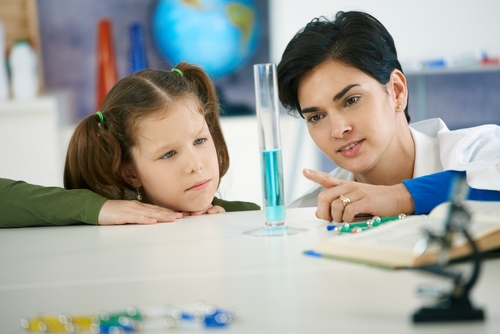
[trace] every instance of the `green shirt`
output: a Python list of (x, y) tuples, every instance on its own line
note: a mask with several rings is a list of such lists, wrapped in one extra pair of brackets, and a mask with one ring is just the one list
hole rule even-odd
[(0, 178), (0, 227), (20, 227), (54, 225), (70, 225), (83, 223), (97, 225), (99, 212), (106, 199), (103, 197), (89, 190), (83, 189), (67, 190), (59, 187), (47, 187), (31, 184), (21, 181), (17, 181)]
[(224, 208), (226, 212), (239, 211), (245, 211), (260, 210), (260, 206), (256, 204), (250, 202), (234, 201), (226, 201), (219, 199), (215, 196), (212, 202), (212, 205), (216, 206), (214, 205), (220, 206)]
[[(107, 199), (89, 190), (83, 189), (68, 190), (58, 187), (46, 187), (23, 182), (0, 178), (0, 228), (19, 227), (30, 227), (37, 226), (86, 224), (97, 225), (99, 213), (102, 206)], [(246, 202), (230, 202), (221, 200), (215, 197), (212, 204), (223, 207), (227, 212), (234, 211), (261, 210), (258, 205)]]

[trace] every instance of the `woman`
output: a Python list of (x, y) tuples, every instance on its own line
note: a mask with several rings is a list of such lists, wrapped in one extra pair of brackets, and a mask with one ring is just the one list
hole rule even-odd
[(427, 213), (438, 204), (447, 200), (451, 182), (457, 174), (467, 174), (468, 183), (472, 188), (470, 199), (500, 200), (500, 127), (491, 125), (450, 132), (440, 118), (409, 125), (408, 90), (405, 76), (398, 60), (393, 38), (381, 23), (368, 13), (354, 12), (338, 12), (334, 21), (323, 18), (313, 20), (292, 39), (285, 50), (278, 68), (278, 77), (280, 100), (287, 109), (297, 111), (306, 121), (310, 135), (320, 149), (339, 167), (329, 174), (305, 170), (304, 176), (322, 185), (290, 206), (318, 206), (317, 216), (322, 219), (351, 222), (357, 214), (366, 213), (382, 216)]

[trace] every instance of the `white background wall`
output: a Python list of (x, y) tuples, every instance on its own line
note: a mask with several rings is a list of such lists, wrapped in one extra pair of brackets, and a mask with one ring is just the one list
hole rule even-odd
[(58, 91), (56, 92), (49, 92), (33, 100), (25, 100), (21, 101), (11, 100), (4, 102), (0, 102), (0, 177), (21, 180), (31, 183), (47, 186), (63, 186), (63, 167), (67, 148), (74, 126), (75, 121), (70, 114), (72, 94), (67, 91)]
[(471, 51), (484, 50), (491, 55), (500, 56), (500, 1), (496, 0), (337, 0), (270, 0), (270, 30), (271, 58), (273, 62), (279, 62), (283, 51), (289, 41), (299, 29), (306, 25), (311, 19), (322, 15), (331, 19), (338, 10), (360, 10), (365, 11), (373, 15), (384, 24), (394, 38), (398, 52), (400, 61), (404, 63), (439, 57), (453, 56)]
[[(219, 192), (223, 199), (249, 201), (262, 205), (261, 171), (258, 138), (257, 120), (255, 116), (246, 116), (244, 117), (226, 117), (221, 119), (224, 135), (226, 139), (231, 161), (229, 171), (222, 180), (219, 188)], [(302, 118), (296, 118), (283, 113), (280, 120), (285, 196), (285, 203), (289, 204), (300, 195), (310, 189), (314, 184), (302, 176), (302, 168), (319, 169), (321, 165), (320, 152), (308, 134), (305, 122)]]

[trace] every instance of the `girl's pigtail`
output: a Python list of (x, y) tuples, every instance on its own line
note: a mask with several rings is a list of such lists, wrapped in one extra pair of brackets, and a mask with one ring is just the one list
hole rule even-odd
[(122, 157), (121, 149), (119, 143), (116, 138), (108, 129), (106, 118), (106, 113), (90, 115), (80, 122), (74, 132), (69, 144), (65, 163), (64, 174), (64, 187), (67, 189), (89, 189), (107, 198), (114, 199), (124, 198), (124, 183), (126, 184), (121, 175), (120, 169)]

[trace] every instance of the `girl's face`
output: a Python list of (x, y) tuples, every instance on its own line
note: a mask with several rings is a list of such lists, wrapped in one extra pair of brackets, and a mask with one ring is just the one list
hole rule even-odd
[(376, 168), (380, 161), (389, 162), (393, 156), (398, 154), (402, 144), (398, 134), (398, 127), (407, 126), (407, 122), (404, 118), (404, 109), (406, 105), (405, 91), (401, 95), (401, 79), (406, 88), (406, 83), (399, 73), (393, 72), (391, 79), (386, 85), (382, 85), (373, 78), (356, 68), (333, 60), (328, 60), (318, 66), (304, 76), (300, 83), (298, 91), (299, 102), (311, 136), (318, 147), (337, 165), (359, 175), (367, 175)]
[(143, 119), (137, 125), (137, 144), (132, 150), (134, 165), (129, 167), (127, 174), (132, 177), (127, 178), (135, 188), (141, 187), (153, 204), (179, 211), (196, 211), (204, 209), (210, 206), (219, 183), (219, 172), (218, 159), (215, 146), (204, 116), (199, 113), (200, 104), (190, 99), (182, 99), (161, 114)]

